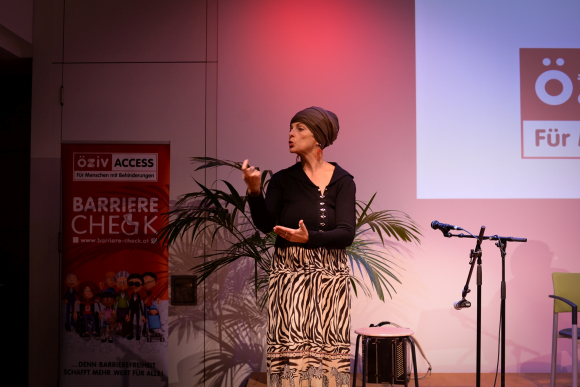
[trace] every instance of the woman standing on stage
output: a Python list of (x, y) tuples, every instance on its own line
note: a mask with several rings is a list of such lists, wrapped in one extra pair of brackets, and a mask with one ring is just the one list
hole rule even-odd
[(269, 277), (267, 351), (268, 387), (300, 387), (306, 379), (311, 387), (350, 385), (350, 303), (349, 272), (345, 248), (352, 244), (355, 234), (355, 184), (351, 175), (335, 163), (325, 162), (322, 151), (336, 140), (339, 129), (338, 118), (334, 113), (318, 107), (311, 107), (297, 113), (291, 120), (289, 136), (289, 151), (298, 155), (296, 164), (273, 175), (264, 196), (260, 189), (261, 173), (245, 160), (242, 167), (244, 179), (248, 187), (250, 209), (255, 226), (265, 234), (273, 230), (278, 234)]

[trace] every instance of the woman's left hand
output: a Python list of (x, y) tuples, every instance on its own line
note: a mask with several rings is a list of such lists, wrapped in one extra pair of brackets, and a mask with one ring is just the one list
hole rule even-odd
[(287, 240), (291, 242), (303, 243), (307, 243), (309, 240), (309, 235), (307, 230), (304, 224), (303, 220), (299, 220), (299, 229), (293, 229), (281, 226), (275, 226), (274, 230), (278, 235)]

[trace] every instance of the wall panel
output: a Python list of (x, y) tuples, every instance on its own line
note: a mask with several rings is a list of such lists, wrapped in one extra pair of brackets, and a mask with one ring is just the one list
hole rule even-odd
[(205, 153), (205, 64), (171, 63), (167, 64), (70, 64), (64, 65), (65, 103), (63, 109), (63, 140), (70, 141), (171, 141), (171, 197), (174, 198), (192, 188), (194, 183), (189, 176), (193, 171), (188, 158), (194, 155)]
[(175, 0), (169, 3), (150, 0), (145, 1), (133, 0), (128, 1), (70, 0), (65, 3), (65, 62), (155, 62), (206, 61), (206, 1)]

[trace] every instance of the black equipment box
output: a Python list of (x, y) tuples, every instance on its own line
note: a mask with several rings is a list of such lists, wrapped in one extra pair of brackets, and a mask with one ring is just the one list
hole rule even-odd
[[(369, 345), (367, 367), (368, 367), (367, 378), (367, 383), (384, 384), (401, 384), (407, 386), (411, 375), (408, 371), (408, 343), (406, 339), (402, 338), (374, 338), (369, 340)], [(362, 350), (363, 356), (363, 363), (364, 365), (365, 343), (366, 340), (363, 340), (363, 346)], [(363, 377), (365, 376), (363, 369)]]

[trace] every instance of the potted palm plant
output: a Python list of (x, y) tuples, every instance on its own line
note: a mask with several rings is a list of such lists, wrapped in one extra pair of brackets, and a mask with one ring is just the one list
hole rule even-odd
[[(205, 262), (192, 268), (200, 283), (207, 279), (211, 274), (232, 263), (244, 258), (254, 260), (254, 274), (251, 281), (256, 299), (261, 310), (267, 303), (267, 289), (269, 271), (276, 235), (273, 231), (267, 234), (261, 234), (253, 224), (247, 204), (247, 196), (238, 192), (230, 182), (221, 180), (228, 189), (222, 190), (215, 187), (215, 182), (210, 188), (196, 181), (200, 190), (183, 195), (176, 203), (174, 209), (170, 211), (168, 224), (158, 232), (158, 238), (170, 246), (185, 237), (191, 238), (192, 242), (198, 241), (203, 237), (206, 243), (212, 244), (217, 240), (224, 242), (223, 248), (214, 249), (213, 253), (205, 255)], [(421, 232), (413, 219), (403, 212), (395, 210), (374, 211), (371, 206), (376, 196), (376, 192), (368, 202), (357, 201), (355, 239), (351, 246), (346, 249), (351, 266), (351, 284), (356, 297), (360, 288), (366, 296), (372, 296), (372, 291), (364, 281), (365, 273), (368, 278), (372, 289), (383, 302), (386, 293), (392, 298), (392, 292), (396, 292), (393, 282), (401, 283), (396, 271), (398, 266), (393, 260), (393, 245), (386, 242), (385, 238), (394, 238), (395, 241), (420, 243)], [(240, 170), (243, 163), (207, 157), (193, 157), (192, 162), (199, 165), (196, 170), (210, 168), (227, 167)], [(265, 193), (272, 174), (271, 170), (264, 170), (261, 179), (261, 188)], [(355, 265), (362, 278), (355, 276)]]

